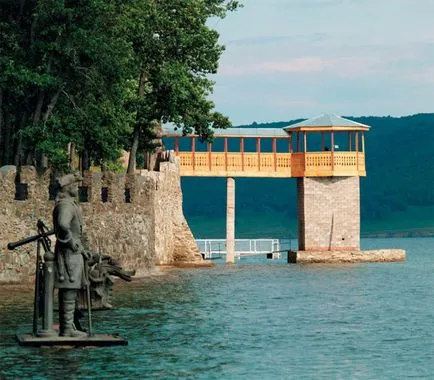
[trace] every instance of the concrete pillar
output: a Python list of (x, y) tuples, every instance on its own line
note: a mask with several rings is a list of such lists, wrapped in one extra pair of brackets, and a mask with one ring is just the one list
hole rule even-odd
[(226, 252), (227, 250), (226, 259), (226, 263), (235, 263), (235, 180), (231, 177), (227, 177), (227, 204), (226, 227)]

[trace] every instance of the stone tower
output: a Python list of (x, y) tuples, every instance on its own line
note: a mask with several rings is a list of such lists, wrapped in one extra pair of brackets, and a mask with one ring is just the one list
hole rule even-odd
[(366, 176), (365, 161), (364, 133), (369, 130), (369, 126), (333, 115), (325, 114), (290, 126), (284, 129), (297, 139), (296, 148), (292, 155), (292, 176), (297, 178), (298, 214), (298, 235), (300, 251), (360, 251), (360, 197), (359, 176)]

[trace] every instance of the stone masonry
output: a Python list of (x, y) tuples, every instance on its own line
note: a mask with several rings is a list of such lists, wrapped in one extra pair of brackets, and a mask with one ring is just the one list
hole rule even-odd
[(360, 200), (359, 177), (306, 177), (297, 179), (298, 217), (299, 251), (356, 251), (360, 249)]
[[(81, 191), (87, 195), (87, 200), (80, 202), (84, 217), (85, 242), (90, 250), (107, 254), (117, 258), (126, 269), (135, 269), (139, 276), (156, 265), (200, 263), (202, 259), (182, 211), (182, 194), (180, 185), (179, 164), (176, 159), (175, 162), (161, 162), (159, 172), (143, 172), (139, 175), (131, 175), (108, 173), (85, 173)], [(54, 201), (49, 199), (50, 174), (38, 176), (33, 167), (21, 167), (19, 182), (27, 185), (27, 200), (15, 200), (17, 175), (15, 167), (10, 166), (0, 169), (0, 282), (14, 282), (31, 281), (34, 275), (36, 244), (32, 243), (11, 251), (7, 250), (7, 243), (36, 234), (36, 221), (42, 218), (51, 229)]]

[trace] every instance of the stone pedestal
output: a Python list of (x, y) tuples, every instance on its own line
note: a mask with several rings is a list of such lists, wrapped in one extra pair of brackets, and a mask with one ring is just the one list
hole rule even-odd
[(305, 177), (297, 179), (298, 213), (298, 234), (300, 251), (331, 251), (335, 250), (356, 251), (360, 249), (360, 200), (359, 177)]
[(123, 338), (116, 335), (98, 334), (82, 338), (64, 337), (40, 337), (29, 334), (17, 334), (16, 338), (17, 338), (19, 345), (23, 346), (32, 347), (97, 347), (116, 346), (121, 345), (123, 346), (128, 345), (128, 341)]
[(361, 250), (351, 251), (288, 251), (288, 263), (307, 264), (348, 264), (368, 262), (387, 262), (404, 261), (406, 256), (404, 250), (400, 249), (383, 249), (379, 250), (359, 251)]

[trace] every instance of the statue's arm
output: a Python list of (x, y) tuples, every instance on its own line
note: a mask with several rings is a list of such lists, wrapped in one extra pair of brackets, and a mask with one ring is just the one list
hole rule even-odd
[(71, 226), (74, 215), (74, 209), (67, 207), (58, 207), (57, 212), (57, 216), (55, 221), (56, 229), (56, 234), (57, 240), (65, 246), (77, 251), (81, 249), (81, 243), (78, 239), (74, 239), (71, 229)]

